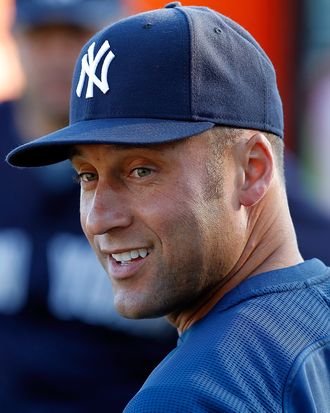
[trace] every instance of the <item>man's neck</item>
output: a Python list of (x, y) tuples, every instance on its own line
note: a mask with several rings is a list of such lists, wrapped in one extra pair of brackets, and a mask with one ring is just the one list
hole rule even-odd
[(219, 284), (210, 291), (200, 300), (198, 304), (189, 309), (178, 314), (172, 314), (167, 317), (171, 324), (177, 327), (179, 334), (186, 330), (197, 321), (204, 317), (225, 294), (239, 285), (240, 283), (249, 278), (262, 273), (292, 266), (304, 262), (298, 250), (294, 229), (290, 217), (286, 199), (285, 197), (282, 204), (272, 208), (264, 208), (262, 205), (251, 208), (249, 219), (249, 235), (244, 249), (239, 259), (234, 266), (219, 282)]

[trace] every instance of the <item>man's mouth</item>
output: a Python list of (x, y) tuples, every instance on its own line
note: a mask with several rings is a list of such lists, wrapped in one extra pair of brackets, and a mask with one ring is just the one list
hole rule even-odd
[(140, 259), (144, 259), (149, 253), (151, 251), (145, 248), (141, 248), (141, 249), (132, 250), (123, 252), (121, 253), (111, 254), (112, 258), (118, 263), (122, 264), (126, 264), (134, 260)]

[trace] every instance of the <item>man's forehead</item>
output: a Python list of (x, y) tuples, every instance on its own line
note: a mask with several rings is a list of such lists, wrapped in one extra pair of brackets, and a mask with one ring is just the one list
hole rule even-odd
[(70, 149), (69, 154), (69, 159), (71, 160), (76, 157), (87, 157), (96, 149), (101, 152), (118, 152), (139, 151), (143, 151), (159, 153), (168, 150), (173, 150), (178, 148), (186, 143), (190, 139), (181, 139), (183, 140), (176, 141), (157, 144), (143, 144), (139, 145), (119, 144), (91, 144), (75, 145)]

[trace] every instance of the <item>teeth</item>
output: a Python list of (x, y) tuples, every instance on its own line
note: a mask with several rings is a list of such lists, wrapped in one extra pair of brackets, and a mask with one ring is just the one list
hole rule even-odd
[(146, 249), (139, 249), (138, 252), (141, 257), (144, 258), (147, 256), (148, 252)]
[(134, 250), (130, 252), (130, 255), (132, 259), (135, 259), (139, 257), (139, 252), (136, 250)]
[(121, 253), (115, 254), (111, 254), (114, 259), (118, 262), (119, 262), (123, 263), (128, 262), (139, 257), (144, 258), (148, 255), (148, 250), (146, 249), (139, 249), (137, 250), (133, 250)]
[(130, 252), (125, 252), (121, 254), (121, 261), (130, 261), (132, 257), (131, 256)]

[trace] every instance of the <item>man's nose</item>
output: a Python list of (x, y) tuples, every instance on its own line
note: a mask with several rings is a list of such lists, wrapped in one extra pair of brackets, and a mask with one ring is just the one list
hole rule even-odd
[(98, 235), (106, 233), (116, 228), (123, 228), (127, 227), (132, 223), (133, 219), (130, 205), (126, 197), (122, 194), (108, 186), (106, 188), (102, 187), (99, 188), (94, 192), (93, 197), (87, 205), (81, 205), (81, 213), (82, 221), (82, 225), (87, 233), (93, 235)]

